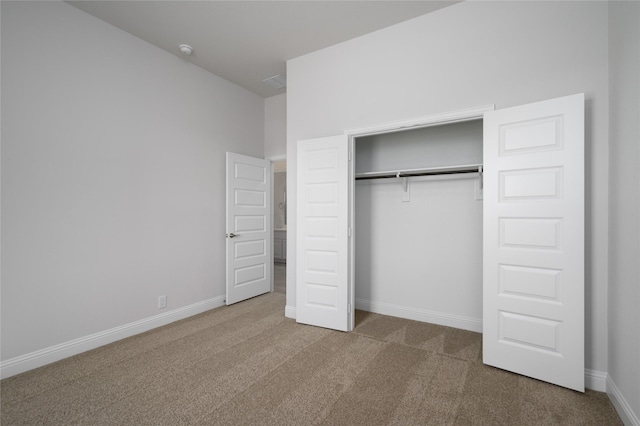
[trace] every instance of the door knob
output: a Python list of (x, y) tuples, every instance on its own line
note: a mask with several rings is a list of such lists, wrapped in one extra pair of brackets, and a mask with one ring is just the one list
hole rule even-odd
[(232, 233), (230, 233), (226, 235), (228, 236), (226, 237), (230, 238), (234, 238), (238, 236), (239, 236), (239, 235)]

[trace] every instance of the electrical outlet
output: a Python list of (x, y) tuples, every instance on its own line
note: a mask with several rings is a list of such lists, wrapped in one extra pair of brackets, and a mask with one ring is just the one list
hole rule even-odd
[(166, 308), (167, 304), (167, 297), (166, 295), (162, 295), (158, 297), (158, 305), (157, 303), (158, 309)]

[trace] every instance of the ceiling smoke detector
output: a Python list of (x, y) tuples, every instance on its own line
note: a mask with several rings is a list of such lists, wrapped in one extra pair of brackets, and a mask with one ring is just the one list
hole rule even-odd
[(271, 77), (264, 80), (262, 81), (266, 84), (275, 89), (281, 89), (285, 87), (286, 87), (286, 79), (285, 77), (280, 75), (276, 75), (276, 76)]
[(179, 44), (179, 50), (185, 55), (190, 55), (192, 54), (194, 49), (189, 45), (185, 44), (181, 44), (180, 46)]

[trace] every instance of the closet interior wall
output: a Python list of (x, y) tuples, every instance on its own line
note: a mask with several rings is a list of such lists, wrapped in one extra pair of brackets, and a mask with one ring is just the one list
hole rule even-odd
[[(482, 206), (479, 173), (409, 177), (406, 195), (401, 179), (396, 178), (355, 180), (355, 288), (356, 308), (364, 310), (435, 323), (481, 332), (482, 304)], [(357, 138), (355, 142), (355, 176), (364, 173), (475, 164), (482, 164), (482, 120), (469, 121)]]

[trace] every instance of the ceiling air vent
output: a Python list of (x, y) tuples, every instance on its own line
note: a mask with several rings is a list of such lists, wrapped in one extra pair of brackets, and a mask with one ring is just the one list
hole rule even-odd
[(286, 87), (286, 79), (285, 77), (280, 75), (276, 75), (276, 76), (271, 77), (264, 80), (262, 81), (266, 84), (275, 89), (281, 89), (285, 87)]

